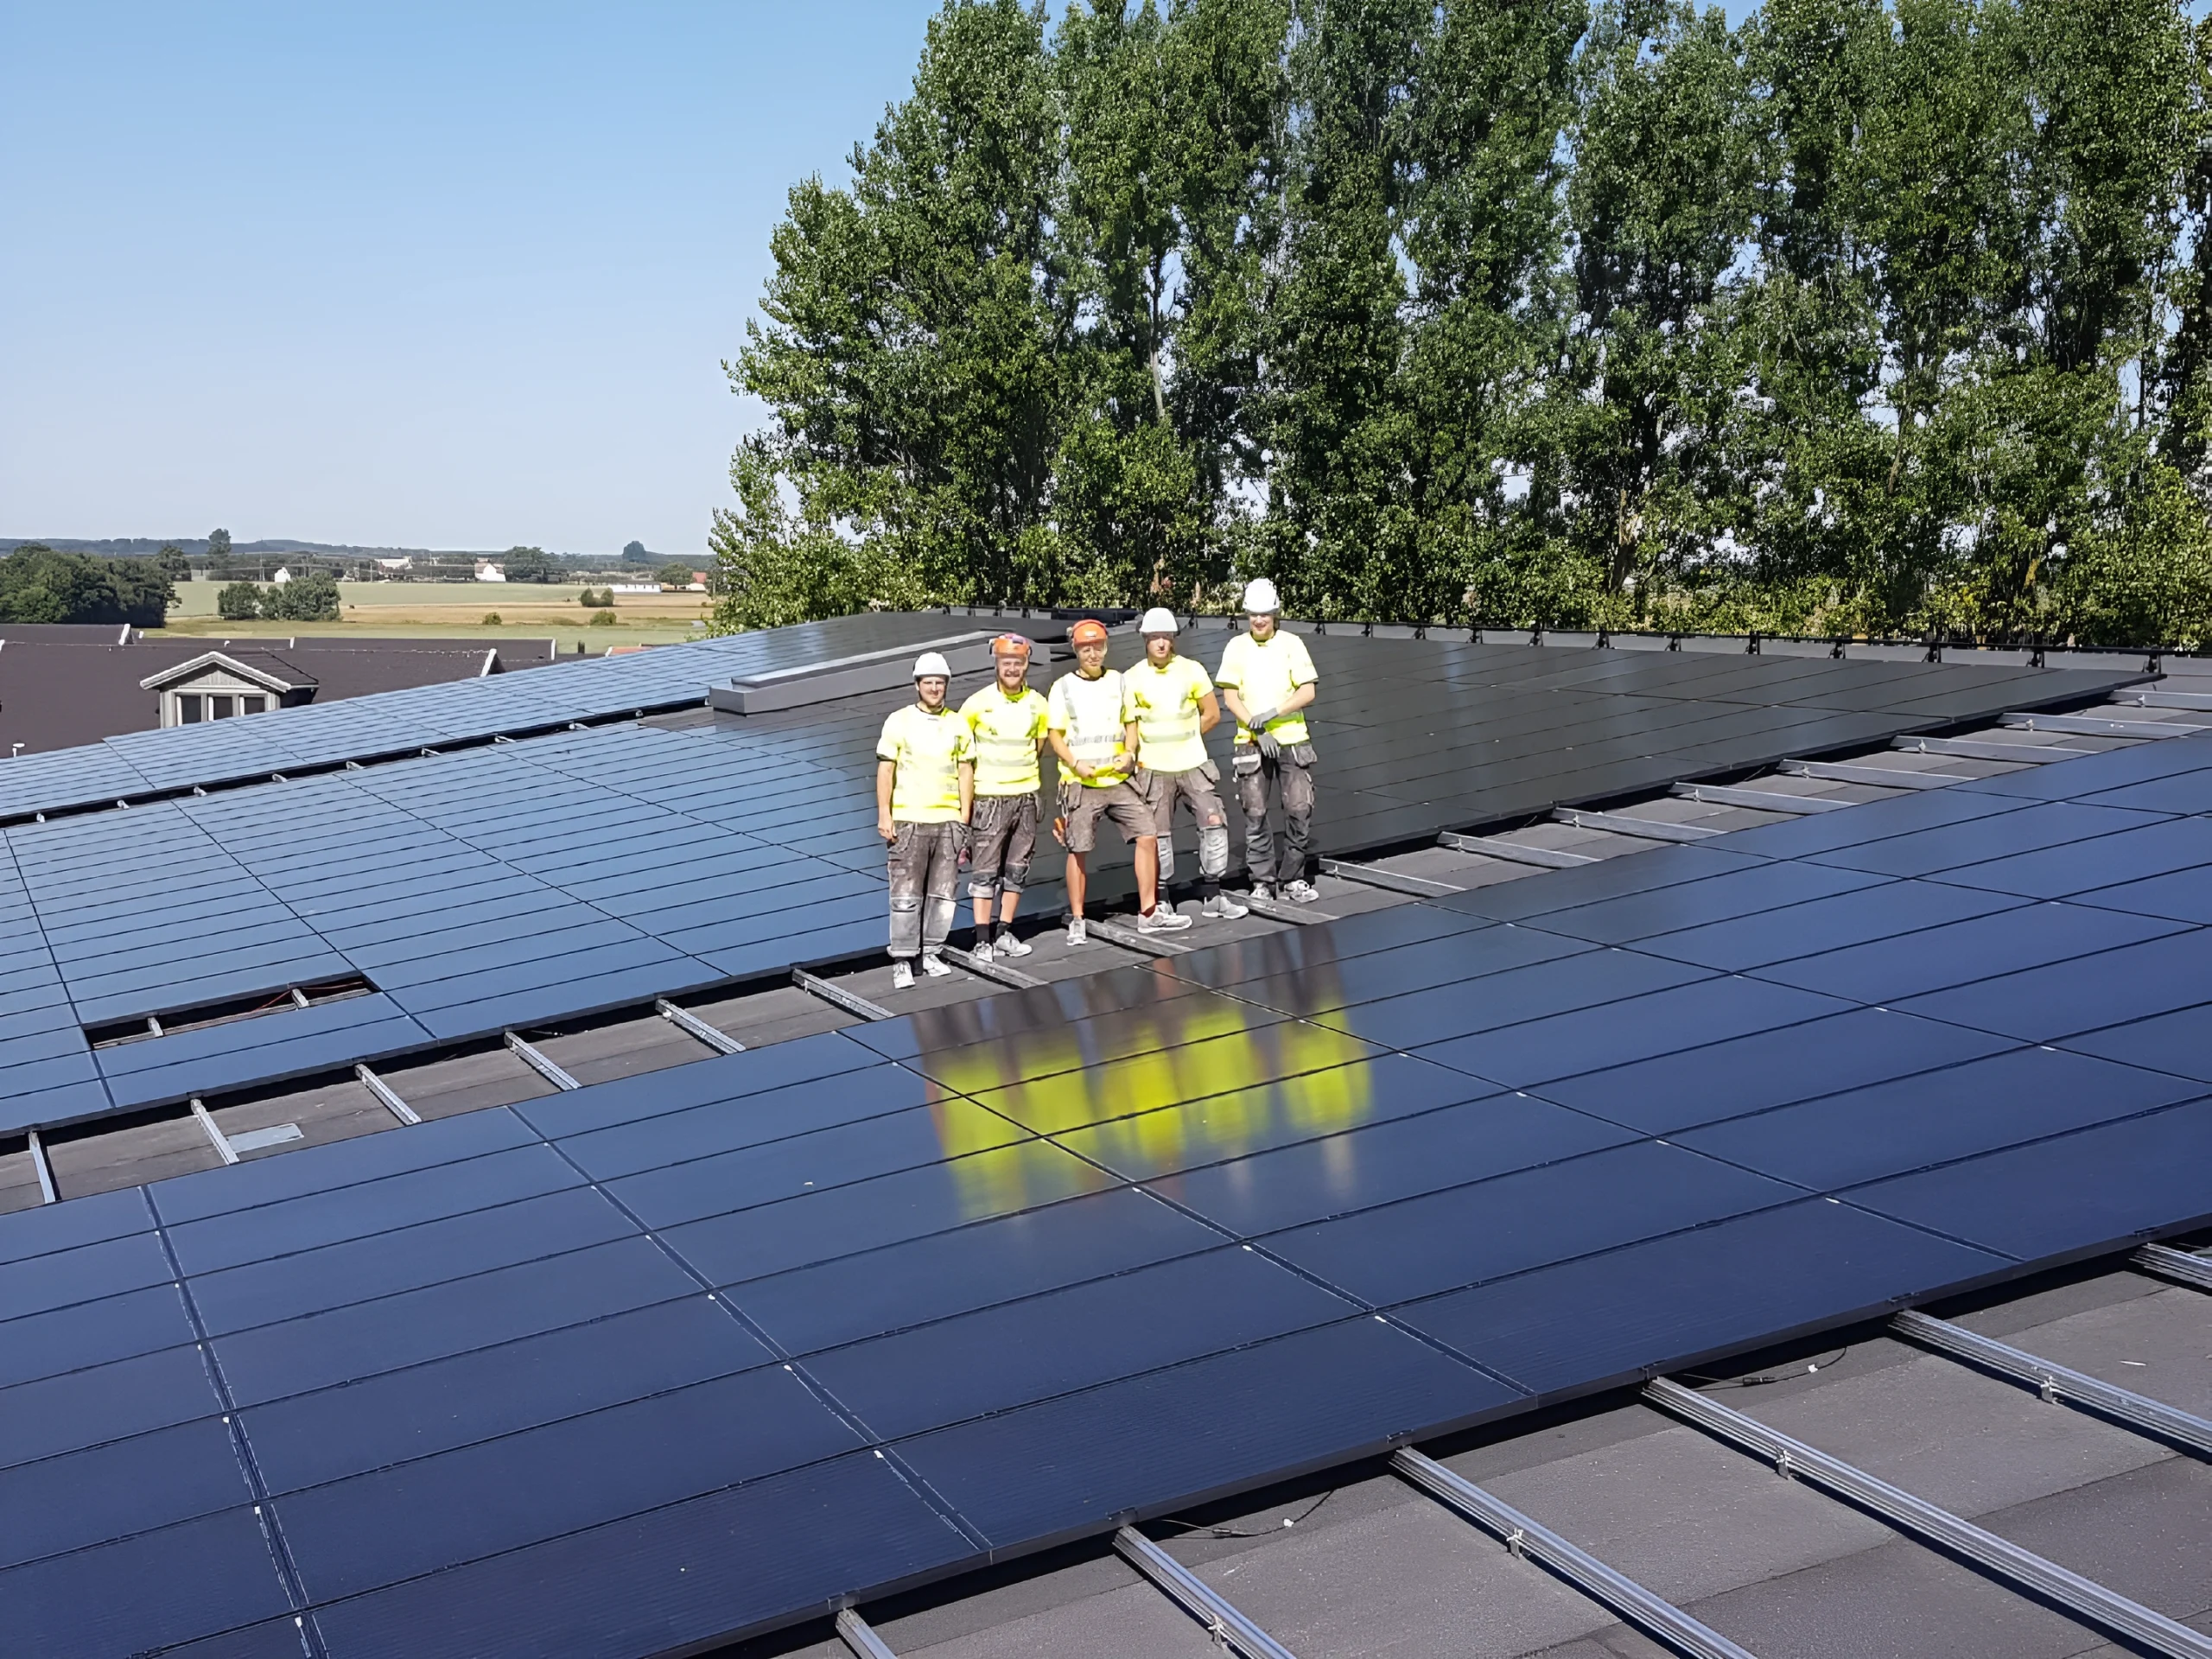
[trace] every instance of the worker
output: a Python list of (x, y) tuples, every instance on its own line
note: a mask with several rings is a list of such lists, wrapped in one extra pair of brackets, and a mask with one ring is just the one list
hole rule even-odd
[(893, 960), (893, 988), (911, 988), (918, 955), (924, 973), (938, 977), (952, 972), (940, 956), (957, 910), (956, 887), (958, 861), (967, 847), (975, 785), (974, 740), (969, 727), (946, 704), (950, 669), (942, 654), (926, 651), (913, 664), (916, 701), (895, 711), (885, 721), (879, 741), (876, 790), (879, 833), (887, 843), (890, 913), (888, 951)]
[(1226, 815), (1217, 791), (1218, 767), (1208, 758), (1202, 738), (1219, 722), (1221, 713), (1213, 683), (1198, 662), (1176, 654), (1178, 622), (1170, 610), (1154, 607), (1139, 621), (1146, 658), (1124, 676), (1127, 741), (1139, 767), (1137, 786), (1153, 816), (1161, 887), (1173, 880), (1174, 859), (1172, 833), (1177, 802), (1187, 802), (1198, 828), (1201, 914), (1224, 919), (1245, 916), (1249, 909), (1219, 889), (1227, 866), (1229, 842)]
[(1086, 942), (1087, 856), (1094, 848), (1098, 818), (1106, 817), (1133, 843), (1141, 932), (1163, 932), (1188, 928), (1190, 919), (1158, 903), (1158, 855), (1150, 810), (1130, 782), (1134, 766), (1128, 742), (1124, 676), (1107, 667), (1108, 631), (1096, 620), (1084, 620), (1071, 627), (1069, 638), (1077, 653), (1077, 669), (1055, 681), (1049, 699), (1048, 736), (1061, 769), (1058, 835), (1067, 850), (1065, 877), (1069, 903), (1068, 944), (1079, 946)]
[[(1314, 795), (1314, 755), (1303, 712), (1314, 700), (1319, 680), (1303, 639), (1280, 628), (1280, 601), (1271, 581), (1261, 577), (1247, 584), (1243, 599), (1249, 630), (1229, 641), (1215, 679), (1236, 727), (1232, 761), (1244, 823), (1248, 873), (1254, 895), (1268, 899), (1277, 894), (1302, 905), (1319, 897), (1308, 878)], [(1280, 865), (1268, 817), (1270, 783), (1280, 797), (1285, 821), (1284, 847)]]
[(981, 960), (1028, 955), (1033, 948), (1017, 936), (1013, 925), (1034, 849), (1039, 818), (1040, 758), (1047, 740), (1049, 717), (1046, 699), (1026, 683), (1033, 645), (1019, 634), (1004, 634), (990, 642), (995, 679), (966, 700), (958, 712), (973, 735), (976, 785), (968, 886), (976, 924), (975, 955)]

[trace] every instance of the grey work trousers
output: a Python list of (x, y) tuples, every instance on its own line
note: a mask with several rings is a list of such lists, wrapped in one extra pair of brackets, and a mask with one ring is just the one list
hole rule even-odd
[[(1265, 758), (1251, 745), (1239, 746), (1234, 762), (1241, 811), (1243, 817), (1249, 880), (1256, 884), (1307, 879), (1313, 847), (1312, 818), (1315, 800), (1314, 753), (1310, 744), (1283, 747), (1275, 760)], [(1285, 823), (1281, 862), (1278, 866), (1275, 838), (1268, 816), (1270, 783), (1280, 795)]]
[(896, 821), (887, 857), (890, 917), (888, 953), (895, 958), (910, 960), (924, 951), (934, 953), (946, 943), (955, 916), (958, 861), (957, 823)]

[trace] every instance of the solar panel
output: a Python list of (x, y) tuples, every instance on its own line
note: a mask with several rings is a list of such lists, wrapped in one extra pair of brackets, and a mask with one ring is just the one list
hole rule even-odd
[[(2037, 789), (1939, 791), (1241, 942), (0, 1219), (0, 1595), (31, 1643), (298, 1652), (297, 1616), (326, 1652), (642, 1654), (734, 1637), (861, 1596), (1621, 1382), (2207, 1219), (2206, 931), (2182, 909), (2212, 871), (2185, 793), (2148, 797), (2204, 769), (2133, 750), (2029, 772)], [(79, 1053), (71, 1005), (8, 1005), (0, 1072), (97, 1065), (19, 1100), (88, 1087), (116, 1105), (632, 1000), (881, 931), (880, 887), (823, 853), (871, 837), (869, 716), (682, 731), (613, 727), (8, 832), (0, 902), (41, 925), (0, 970), (118, 1011), (175, 978), (227, 988), (334, 957), (377, 993)], [(1678, 707), (1684, 749), (1624, 740), (1629, 770), (1726, 740), (1752, 751), (1872, 683), (1833, 664), (1580, 660), (1509, 648), (1439, 645), (1408, 656), (1404, 683), (1533, 684)], [(1554, 730), (1533, 698), (1516, 789), (1557, 789)], [(1433, 799), (1388, 802), (1381, 779), (1344, 822), (1438, 821)], [(1898, 690), (1968, 695), (1949, 669), (1907, 664)], [(1382, 698), (1341, 730), (1390, 732)], [(157, 1594), (99, 1595), (120, 1572)]]

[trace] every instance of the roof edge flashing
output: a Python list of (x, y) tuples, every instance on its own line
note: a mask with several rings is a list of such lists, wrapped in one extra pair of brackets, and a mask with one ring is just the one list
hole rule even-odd
[(803, 664), (738, 678), (709, 689), (709, 702), (717, 711), (747, 715), (902, 688), (911, 683), (912, 662), (922, 652), (937, 651), (945, 656), (954, 674), (985, 671), (989, 665), (989, 641), (997, 636), (995, 631), (976, 630), (830, 660)]

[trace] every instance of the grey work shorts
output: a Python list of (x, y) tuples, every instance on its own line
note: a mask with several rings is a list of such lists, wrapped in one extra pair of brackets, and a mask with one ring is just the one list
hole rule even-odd
[(1176, 801), (1188, 801), (1196, 825), (1202, 830), (1225, 827), (1225, 811), (1216, 786), (1219, 778), (1218, 767), (1210, 760), (1199, 766), (1175, 772), (1154, 771), (1140, 772), (1135, 786), (1150, 812), (1154, 833), (1163, 837), (1171, 835)]
[(1071, 778), (1062, 784), (1059, 801), (1065, 845), (1070, 852), (1088, 853), (1095, 847), (1097, 821), (1103, 817), (1111, 820), (1127, 842), (1154, 835), (1153, 815), (1143, 797), (1126, 780), (1108, 788), (1092, 787)]
[(1033, 792), (1017, 796), (977, 797), (973, 803), (969, 891), (971, 897), (986, 899), (999, 893), (1022, 892), (1033, 855), (1039, 817), (1037, 795)]

